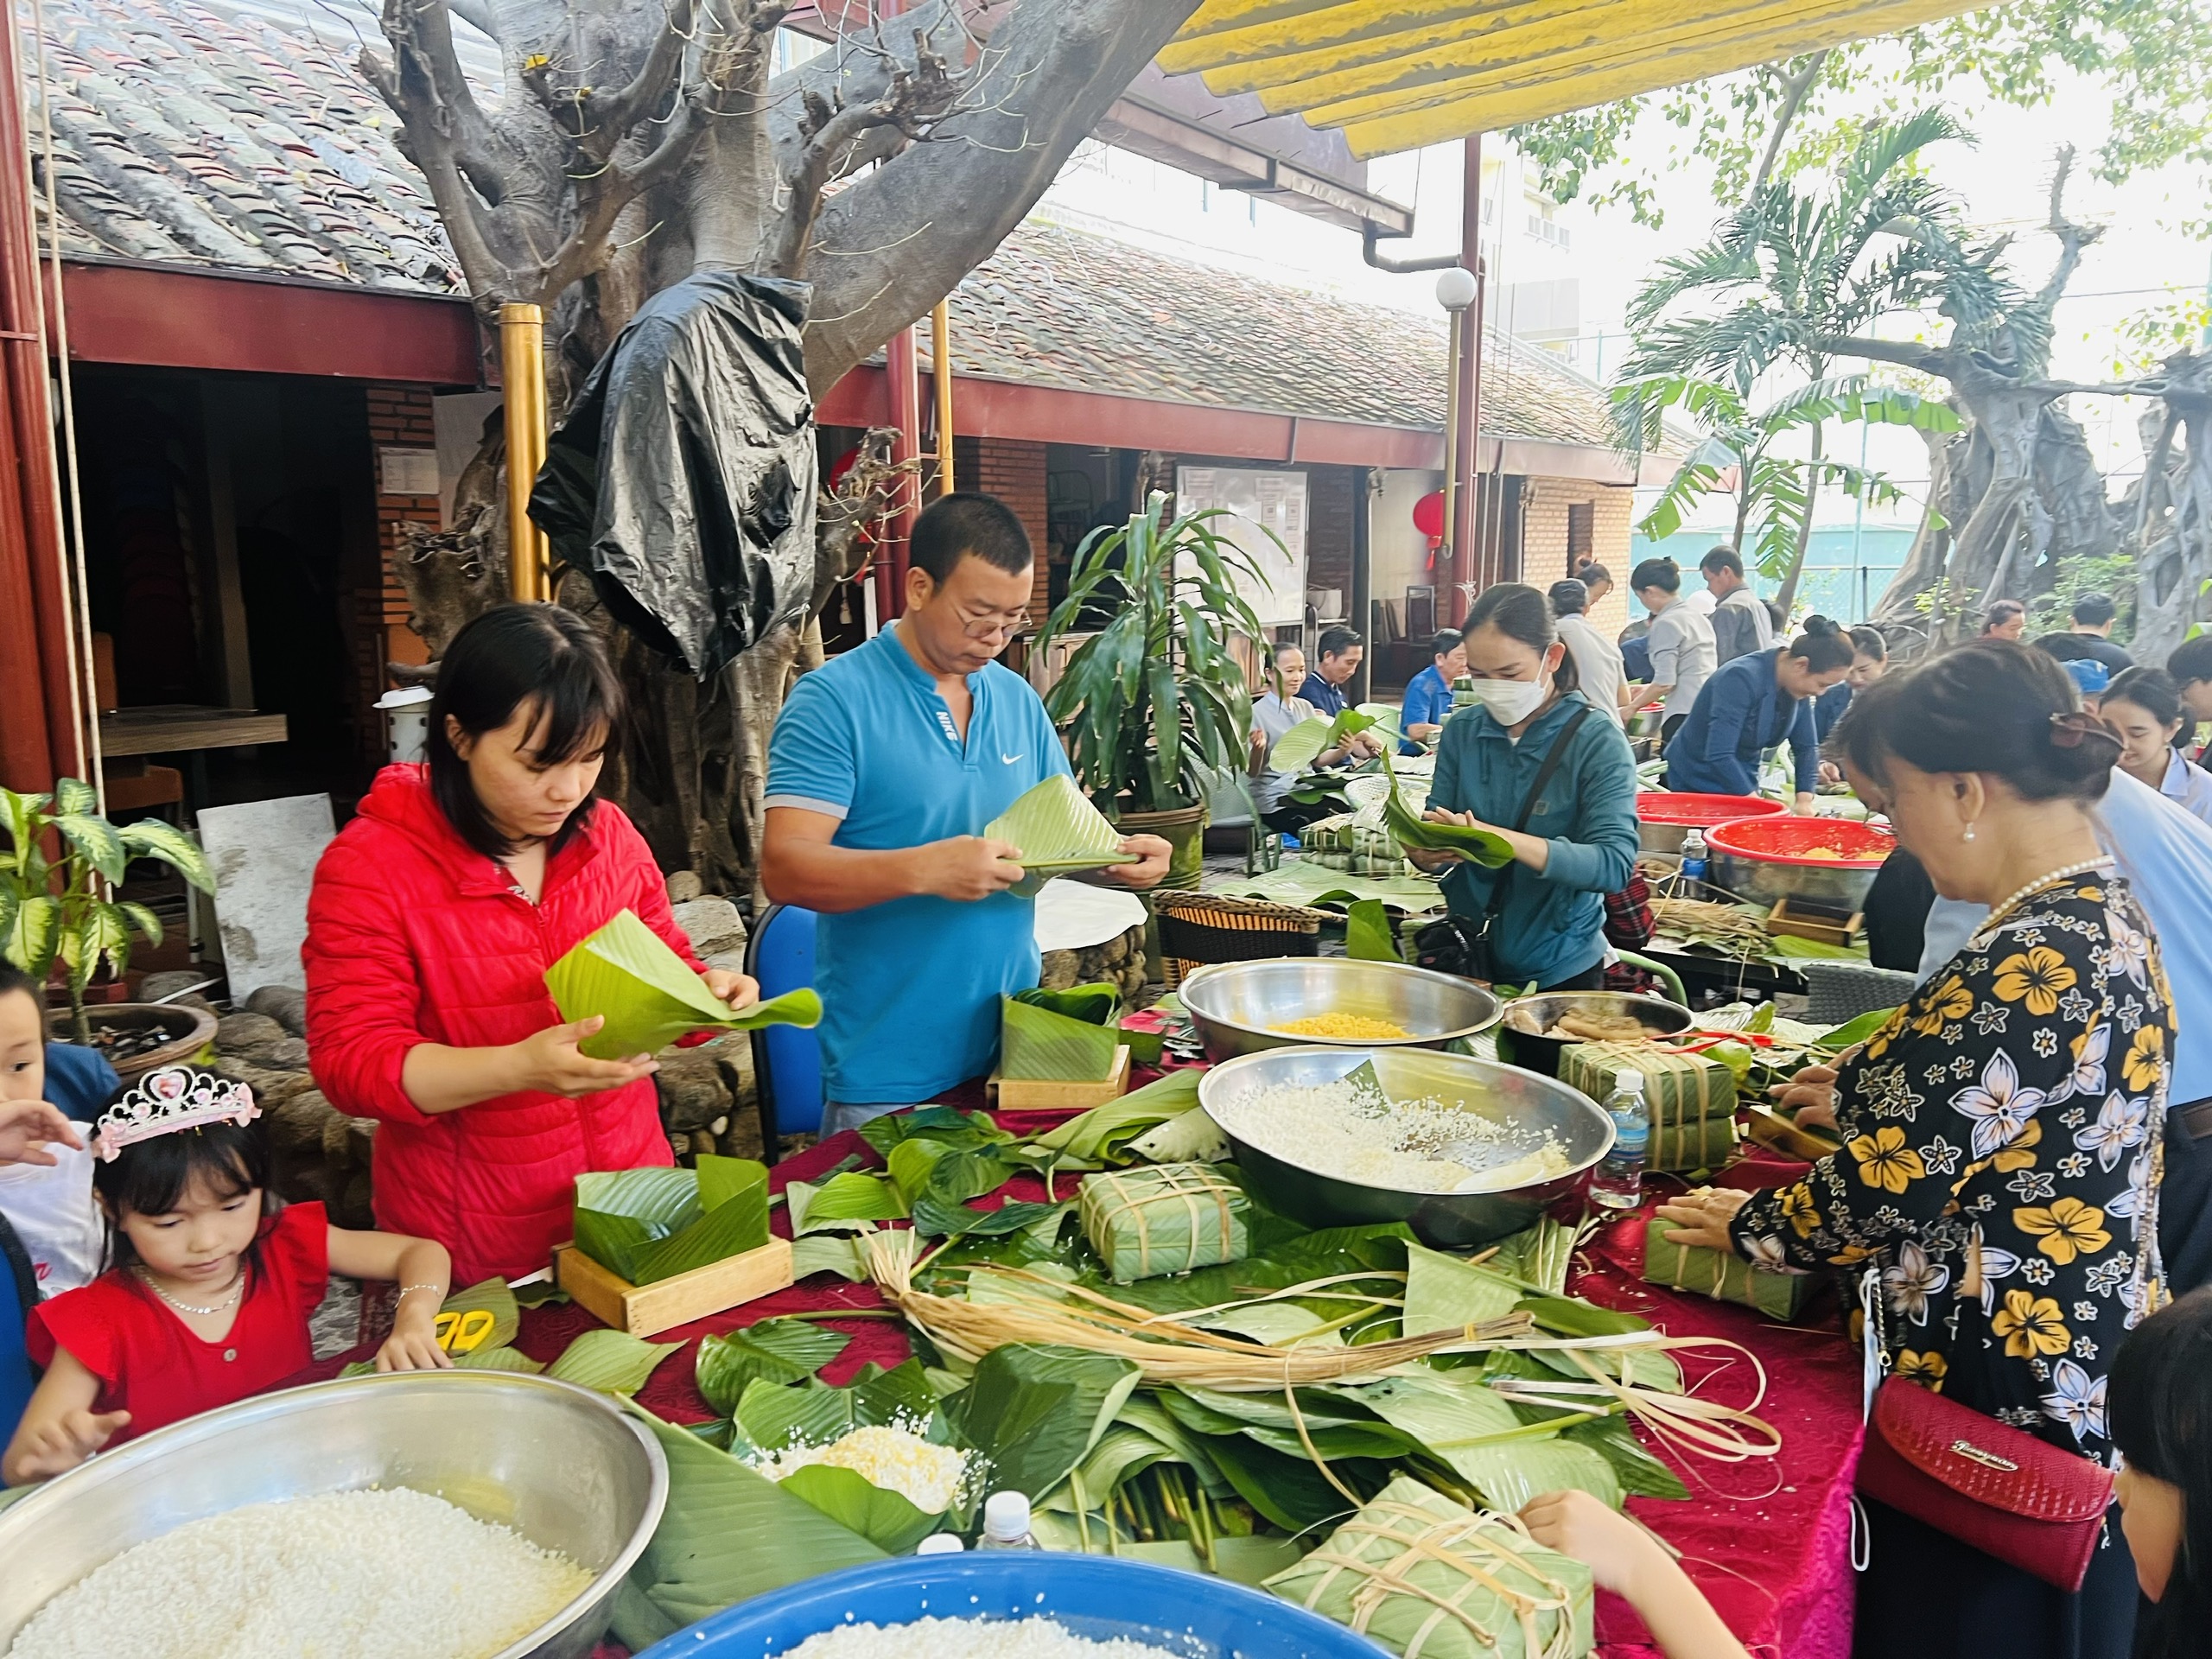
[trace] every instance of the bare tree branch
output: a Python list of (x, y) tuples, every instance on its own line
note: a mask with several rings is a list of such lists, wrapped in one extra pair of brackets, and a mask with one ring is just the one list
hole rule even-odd
[(2073, 144), (2062, 144), (2057, 152), (2049, 200), (2048, 231), (2060, 240), (2061, 251), (2050, 275), (2037, 296), (2036, 304), (2046, 316), (2056, 308), (2076, 270), (2084, 250), (2101, 237), (2102, 227), (2081, 226), (2068, 219), (2063, 210), (2063, 198), (2076, 156)]
[(660, 105), (675, 83), (696, 29), (696, 0), (672, 0), (665, 23), (645, 60), (628, 86), (599, 103), (594, 111), (601, 130), (608, 135), (601, 156), (611, 154), (614, 144), (638, 122)]
[(1786, 80), (1784, 98), (1776, 115), (1774, 126), (1745, 198), (1747, 201), (1758, 196), (1767, 184), (1786, 135), (1830, 55), (1827, 48), (1810, 54), (1800, 70)]
[(450, 135), (439, 122), (416, 118), (400, 72), (365, 47), (357, 60), (359, 71), (402, 119), (405, 149), (424, 177), (472, 296), (480, 308), (494, 307), (507, 295), (506, 264), (493, 249), (484, 219), (481, 200), (462, 176)]

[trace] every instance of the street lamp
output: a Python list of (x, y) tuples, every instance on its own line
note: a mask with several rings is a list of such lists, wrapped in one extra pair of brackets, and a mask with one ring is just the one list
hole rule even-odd
[(1457, 620), (1456, 586), (1461, 581), (1458, 505), (1460, 400), (1458, 395), (1463, 354), (1467, 348), (1467, 316), (1479, 293), (1475, 274), (1458, 264), (1440, 272), (1435, 286), (1436, 301), (1447, 311), (1450, 324), (1447, 357), (1444, 507), (1445, 541), (1440, 550), (1439, 569), (1445, 580), (1440, 582), (1436, 618), (1440, 627)]

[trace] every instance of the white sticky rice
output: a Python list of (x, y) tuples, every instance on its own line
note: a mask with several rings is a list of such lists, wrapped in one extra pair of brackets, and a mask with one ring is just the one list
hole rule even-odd
[(783, 1659), (1182, 1659), (1172, 1651), (1125, 1637), (1096, 1641), (1076, 1635), (1048, 1616), (1012, 1619), (925, 1618), (905, 1624), (847, 1624), (815, 1634), (786, 1653)]
[(425, 1492), (391, 1488), (258, 1503), (189, 1523), (117, 1555), (48, 1602), (17, 1634), (7, 1659), (486, 1659), (553, 1617), (587, 1586), (593, 1576), (568, 1560)]

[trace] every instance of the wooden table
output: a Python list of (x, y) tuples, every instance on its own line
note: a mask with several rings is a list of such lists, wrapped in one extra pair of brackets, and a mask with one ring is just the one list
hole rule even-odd
[(100, 716), (100, 739), (103, 755), (111, 758), (198, 751), (286, 741), (289, 732), (284, 714), (203, 705), (175, 704), (126, 708)]

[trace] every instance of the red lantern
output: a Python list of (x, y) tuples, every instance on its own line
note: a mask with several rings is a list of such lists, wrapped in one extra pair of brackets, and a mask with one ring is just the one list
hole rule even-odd
[(1412, 508), (1412, 521), (1417, 531), (1426, 538), (1428, 549), (1433, 555), (1442, 545), (1445, 531), (1445, 501), (1442, 491), (1432, 491), (1418, 499)]

